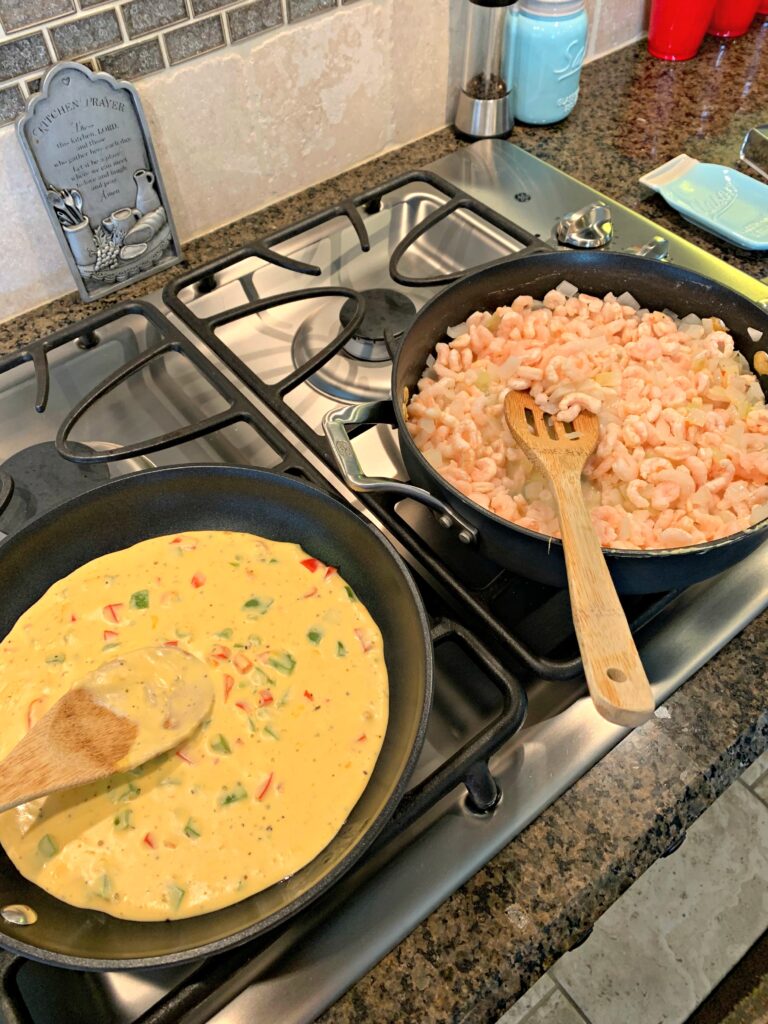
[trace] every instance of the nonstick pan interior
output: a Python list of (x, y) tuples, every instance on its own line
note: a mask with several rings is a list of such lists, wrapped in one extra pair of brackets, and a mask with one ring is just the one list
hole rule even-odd
[(5, 637), (19, 616), (55, 582), (88, 560), (154, 536), (190, 530), (211, 529), (250, 532), (278, 540), (295, 542), (327, 564), (336, 565), (374, 617), (382, 632), (390, 687), (389, 722), (382, 751), (367, 787), (339, 834), (317, 858), (291, 878), (228, 908), (195, 918), (165, 923), (139, 923), (119, 920), (103, 913), (75, 908), (55, 899), (21, 877), (0, 850), (0, 904), (29, 904), (39, 915), (36, 924), (20, 928), (0, 921), (0, 944), (25, 956), (79, 969), (104, 969), (161, 966), (219, 952), (274, 927), (326, 890), (365, 851), (398, 802), (422, 745), (432, 694), (432, 654), (426, 618), (415, 586), (393, 548), (355, 513), (314, 488), (288, 478), (245, 468), (214, 466), (184, 467), (147, 471), (109, 483), (52, 510), (0, 545), (0, 636)]

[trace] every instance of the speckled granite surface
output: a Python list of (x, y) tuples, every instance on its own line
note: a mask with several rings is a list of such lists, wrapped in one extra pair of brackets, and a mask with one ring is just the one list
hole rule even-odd
[[(415, 931), (322, 1017), (322, 1024), (491, 1023), (566, 950), (581, 941), (597, 917), (639, 876), (732, 780), (768, 746), (767, 670), (768, 658), (768, 612), (750, 626), (666, 703), (667, 718), (656, 718), (632, 734)], [(768, 276), (768, 257), (733, 250), (689, 226), (655, 197), (648, 198), (637, 182), (638, 175), (680, 152), (734, 165), (746, 128), (768, 120), (768, 22), (723, 48), (709, 39), (696, 61), (674, 66), (649, 59), (642, 44), (629, 47), (584, 69), (581, 102), (566, 123), (546, 129), (516, 127), (512, 140), (758, 277)], [(187, 266), (197, 265), (337, 200), (436, 159), (462, 144), (446, 129), (186, 246)], [(73, 298), (66, 298), (0, 327), (0, 349), (8, 350), (83, 316), (86, 309)], [(115, 297), (139, 296), (166, 283), (179, 267)]]

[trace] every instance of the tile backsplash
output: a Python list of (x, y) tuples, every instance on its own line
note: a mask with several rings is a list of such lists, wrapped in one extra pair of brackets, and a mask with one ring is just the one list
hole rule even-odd
[[(0, 263), (0, 322), (74, 289), (73, 284), (11, 124), (40, 85), (45, 70), (60, 58), (74, 59), (137, 84), (182, 243), (450, 123), (454, 114), (466, 34), (467, 0), (0, 0), (0, 214), (5, 258)], [(591, 25), (588, 58), (636, 39), (644, 29), (647, 0), (586, 0)]]
[(124, 79), (135, 80), (266, 31), (335, 9), (351, 0), (207, 0), (128, 0), (122, 3), (106, 0), (0, 0), (0, 126), (14, 120), (22, 108), (24, 99), (37, 88), (41, 71), (59, 60), (76, 60), (94, 54), (96, 67)]

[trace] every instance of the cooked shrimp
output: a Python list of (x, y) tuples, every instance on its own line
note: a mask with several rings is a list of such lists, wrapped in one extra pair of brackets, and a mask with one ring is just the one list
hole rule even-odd
[(556, 536), (560, 535), (555, 502), (542, 477), (515, 444), (505, 424), (503, 402), (510, 390), (529, 390), (540, 409), (563, 422), (572, 422), (585, 409), (599, 418), (598, 447), (585, 466), (583, 490), (602, 544), (627, 549), (669, 548), (710, 541), (742, 530), (768, 513), (768, 411), (758, 383), (718, 319), (685, 324), (660, 311), (639, 311), (612, 296), (567, 295), (554, 288), (541, 301), (518, 295), (510, 306), (470, 315), (456, 338), (437, 343), (433, 365), (425, 371), (408, 405), (407, 430), (432, 467), (470, 499), (512, 523)]

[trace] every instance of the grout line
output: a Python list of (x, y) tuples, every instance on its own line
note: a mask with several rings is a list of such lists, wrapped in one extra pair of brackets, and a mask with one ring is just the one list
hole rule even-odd
[(553, 988), (540, 1000), (528, 1010), (524, 1016), (517, 1024), (526, 1024), (532, 1020), (533, 1014), (546, 1005), (546, 1004), (552, 997), (557, 990), (556, 988)]
[[(739, 778), (733, 783), (741, 786), (756, 800), (764, 807), (768, 809), (768, 800), (756, 792), (752, 787), (745, 783)], [(765, 778), (765, 774), (756, 781), (755, 786)]]
[(123, 38), (119, 45), (122, 45), (127, 42), (133, 42), (127, 30), (127, 26), (124, 19), (122, 8), (123, 5), (117, 4), (114, 8), (117, 21)]
[(591, 1024), (591, 1022), (584, 1011), (575, 1001), (559, 981), (557, 977), (551, 973), (552, 969), (550, 967), (550, 972), (551, 979), (555, 985), (557, 990), (559, 990), (565, 999), (584, 1021), (584, 1024)]

